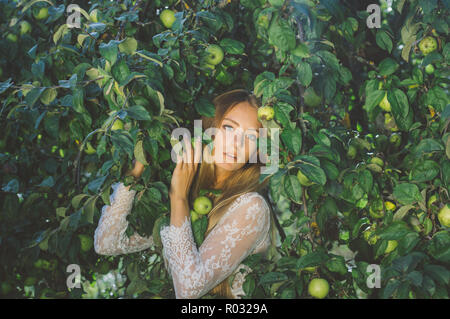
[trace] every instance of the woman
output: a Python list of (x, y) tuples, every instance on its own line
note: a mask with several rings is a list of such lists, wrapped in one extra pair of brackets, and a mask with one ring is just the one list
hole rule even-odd
[[(216, 108), (215, 118), (202, 118), (203, 129), (218, 128), (217, 134), (213, 136), (212, 150), (208, 147), (201, 148), (201, 140), (196, 141), (195, 152), (190, 151), (180, 154), (172, 177), (170, 191), (170, 225), (161, 229), (161, 238), (165, 263), (172, 277), (177, 298), (198, 298), (210, 292), (224, 298), (240, 298), (244, 293), (242, 287), (246, 274), (252, 269), (240, 263), (250, 254), (266, 252), (271, 243), (271, 229), (273, 234), (273, 221), (270, 208), (263, 196), (258, 193), (267, 185), (267, 180), (259, 184), (260, 167), (265, 164), (248, 160), (258, 152), (257, 146), (258, 130), (262, 126), (257, 117), (259, 102), (256, 97), (244, 90), (233, 90), (216, 97), (213, 102)], [(129, 238), (124, 234), (127, 227), (126, 215), (131, 211), (135, 191), (120, 183), (114, 185), (114, 192), (111, 196), (111, 206), (105, 205), (95, 235), (95, 249), (98, 254), (111, 255), (130, 253), (149, 248), (153, 245), (152, 237), (145, 238), (135, 234)], [(193, 238), (190, 219), (190, 204), (197, 197), (201, 189), (216, 189), (222, 191), (213, 201), (213, 208), (208, 214), (208, 226), (203, 243), (197, 248)], [(143, 164), (136, 162), (135, 167), (129, 174), (139, 177), (143, 170)], [(198, 161), (202, 157), (202, 164), (197, 172)], [(230, 287), (229, 276), (233, 280)], [(185, 146), (191, 148), (190, 144)]]

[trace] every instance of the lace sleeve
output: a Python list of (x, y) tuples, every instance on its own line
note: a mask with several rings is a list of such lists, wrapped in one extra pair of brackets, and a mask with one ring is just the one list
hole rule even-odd
[(168, 262), (169, 271), (172, 276), (175, 290), (176, 298), (199, 298), (208, 292), (232, 273), (237, 267), (265, 237), (269, 230), (270, 224), (270, 210), (265, 200), (259, 193), (251, 192), (243, 195), (236, 199), (213, 230), (209, 234), (198, 249), (195, 244), (189, 217), (185, 219), (184, 223), (179, 227), (173, 225), (162, 227), (161, 232), (161, 238), (163, 245), (163, 253)]
[(103, 206), (100, 219), (94, 235), (94, 248), (97, 253), (103, 255), (117, 255), (131, 253), (147, 249), (153, 245), (153, 236), (142, 237), (135, 233), (130, 238), (125, 233), (129, 223), (126, 219), (132, 208), (133, 202), (136, 192), (135, 190), (129, 190), (129, 187), (125, 187), (123, 183), (116, 183), (112, 185), (114, 190), (110, 198), (111, 205), (107, 205)]

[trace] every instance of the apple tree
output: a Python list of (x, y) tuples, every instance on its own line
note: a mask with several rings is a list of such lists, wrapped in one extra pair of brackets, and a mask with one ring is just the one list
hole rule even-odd
[[(0, 0), (0, 121), (2, 128), (0, 139), (0, 297), (22, 298), (175, 298), (174, 290), (162, 258), (159, 228), (169, 217), (168, 189), (175, 164), (170, 157), (172, 130), (178, 127), (193, 128), (193, 120), (214, 115), (213, 96), (234, 88), (247, 88), (263, 101), (259, 116), (265, 127), (280, 129), (279, 169), (276, 173), (260, 176), (269, 179), (267, 196), (276, 217), (277, 240), (266, 255), (253, 255), (243, 261), (253, 269), (243, 286), (247, 298), (448, 298), (450, 251), (450, 160), (450, 110), (448, 94), (450, 47), (448, 40), (449, 0), (376, 1), (360, 0), (182, 0), (66, 1), (38, 0), (26, 1)], [(155, 247), (144, 251), (120, 256), (100, 256), (93, 250), (93, 236), (104, 205), (110, 205), (111, 185), (119, 180), (137, 191), (126, 234), (154, 235)], [(79, 265), (82, 288), (67, 288), (67, 265)], [(126, 174), (135, 158), (146, 165), (141, 178), (136, 180)], [(196, 239), (201, 242), (205, 216), (193, 222)], [(69, 24), (69, 16), (78, 13), (79, 25)], [(373, 3), (379, 10), (366, 10)], [(202, 298), (216, 298), (211, 293)]]

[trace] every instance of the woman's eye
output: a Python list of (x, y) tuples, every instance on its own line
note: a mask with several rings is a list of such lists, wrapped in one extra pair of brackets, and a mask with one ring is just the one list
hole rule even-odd
[(257, 139), (256, 135), (247, 135), (250, 140), (254, 142), (254, 141), (258, 140)]
[(233, 128), (234, 127), (227, 125), (222, 126), (226, 129), (224, 130), (232, 130)]

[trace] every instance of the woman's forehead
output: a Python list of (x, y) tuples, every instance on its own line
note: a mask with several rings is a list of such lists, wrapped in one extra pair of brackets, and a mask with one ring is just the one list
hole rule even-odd
[(247, 102), (241, 102), (237, 104), (230, 110), (225, 114), (223, 121), (227, 120), (232, 122), (244, 129), (244, 128), (251, 129), (257, 129), (263, 126), (258, 120), (257, 115), (257, 108), (256, 108)]

